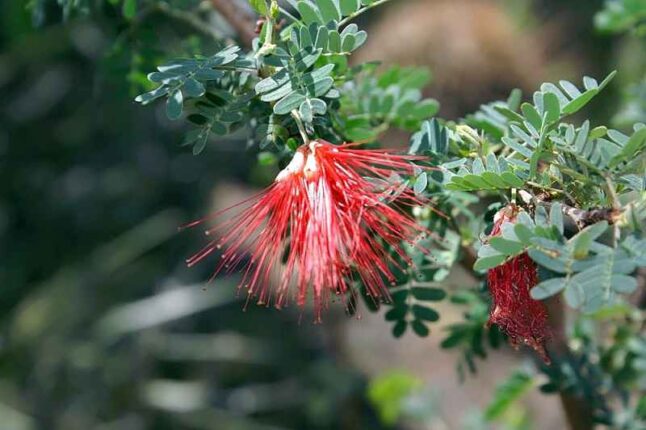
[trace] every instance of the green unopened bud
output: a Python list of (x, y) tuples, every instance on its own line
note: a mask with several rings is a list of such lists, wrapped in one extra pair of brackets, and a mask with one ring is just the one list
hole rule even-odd
[(256, 53), (255, 56), (257, 58), (264, 56), (267, 56), (271, 54), (275, 51), (276, 47), (277, 46), (271, 43), (265, 42)]
[(279, 16), (280, 11), (279, 8), (278, 2), (276, 0), (272, 0), (270, 8), (269, 15), (270, 16), (272, 20), (276, 20)]
[(476, 146), (480, 146), (480, 138), (476, 130), (467, 125), (456, 125), (456, 131), (459, 137), (475, 145)]

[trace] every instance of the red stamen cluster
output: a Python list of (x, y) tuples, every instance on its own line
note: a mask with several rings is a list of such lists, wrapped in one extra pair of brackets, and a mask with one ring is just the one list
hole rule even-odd
[[(545, 341), (548, 335), (547, 322), (547, 311), (545, 305), (541, 302), (531, 298), (529, 290), (538, 284), (537, 264), (526, 254), (524, 253), (495, 268), (488, 270), (488, 287), (493, 299), (493, 303), (488, 324), (497, 324), (509, 337), (510, 342), (515, 348), (520, 344), (526, 344), (535, 350), (546, 363), (550, 362), (545, 349)], [(501, 234), (503, 224), (514, 221), (519, 210), (516, 206), (511, 205), (500, 210), (496, 215), (491, 236), (496, 236)]]
[[(274, 183), (260, 194), (243, 203), (246, 207), (242, 212), (206, 233), (220, 236), (187, 261), (189, 265), (195, 264), (219, 248), (225, 248), (213, 277), (223, 270), (229, 272), (241, 266), (244, 270), (240, 288), (244, 288), (251, 297), (257, 297), (260, 304), (269, 304), (272, 298), (276, 307), (283, 307), (293, 296), (299, 306), (304, 306), (311, 291), (317, 321), (332, 295), (343, 295), (351, 289), (353, 277), (358, 277), (374, 299), (389, 298), (388, 286), (395, 281), (390, 264), (398, 266), (390, 251), (400, 256), (407, 264), (411, 262), (403, 247), (403, 242), (412, 243), (425, 232), (401, 206), (423, 204), (397, 175), (413, 173), (414, 166), (410, 162), (426, 158), (412, 155), (398, 155), (392, 150), (372, 150), (356, 149), (356, 144), (335, 145), (319, 140), (299, 149), (288, 166), (278, 174)], [(282, 273), (276, 287), (270, 289), (270, 275), (281, 266)], [(250, 257), (245, 256), (245, 248), (250, 248)], [(400, 207), (389, 206), (396, 199)]]

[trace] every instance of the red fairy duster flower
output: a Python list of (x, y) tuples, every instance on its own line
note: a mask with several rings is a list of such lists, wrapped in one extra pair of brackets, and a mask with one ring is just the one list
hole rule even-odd
[[(531, 298), (529, 290), (538, 284), (538, 277), (537, 264), (524, 252), (501, 265), (488, 271), (487, 282), (493, 301), (488, 324), (496, 324), (509, 336), (510, 342), (515, 348), (520, 344), (526, 344), (535, 350), (547, 364), (550, 361), (546, 353), (544, 344), (548, 334), (547, 323), (547, 311), (545, 305), (541, 302)], [(501, 234), (503, 223), (514, 221), (519, 210), (514, 204), (500, 210), (495, 217), (491, 237)]]
[[(399, 255), (407, 264), (411, 262), (403, 247), (403, 242), (412, 243), (425, 232), (404, 209), (408, 205), (423, 204), (401, 180), (392, 180), (400, 174), (413, 174), (412, 162), (426, 157), (396, 154), (393, 150), (373, 150), (357, 149), (357, 144), (335, 145), (319, 140), (298, 149), (288, 166), (278, 174), (273, 184), (261, 193), (242, 203), (244, 210), (206, 233), (219, 236), (187, 261), (189, 265), (195, 264), (219, 248), (225, 249), (213, 276), (221, 272), (243, 268), (243, 278), (239, 285), (260, 303), (269, 304), (272, 300), (279, 309), (293, 298), (302, 307), (310, 294), (313, 299), (317, 321), (332, 295), (343, 295), (349, 291), (354, 280), (360, 280), (373, 298), (388, 298), (388, 286), (395, 281), (390, 267), (398, 266), (390, 251)], [(279, 268), (282, 272), (276, 287), (270, 288), (270, 275)], [(399, 206), (390, 206), (395, 199)], [(250, 248), (249, 256), (243, 251)]]

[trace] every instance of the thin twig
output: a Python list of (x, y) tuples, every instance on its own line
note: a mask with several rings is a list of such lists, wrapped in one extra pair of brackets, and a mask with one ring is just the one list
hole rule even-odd
[(297, 125), (299, 131), (305, 145), (309, 145), (310, 141), (309, 137), (303, 123), (297, 110), (291, 110), (291, 115), (295, 121)]
[(542, 189), (548, 191), (565, 195), (572, 202), (576, 202), (576, 201), (573, 196), (566, 191), (548, 186), (542, 185), (538, 183), (530, 181), (525, 182), (532, 187)]
[[(621, 211), (621, 208), (596, 208), (585, 210), (573, 207), (561, 202), (562, 212), (574, 221), (579, 229), (604, 220), (610, 224), (614, 224), (618, 215)], [(534, 196), (526, 191), (520, 190), (518, 194), (522, 201), (526, 204), (531, 204), (534, 199), (539, 203), (549, 209), (551, 207), (552, 203)]]
[(360, 9), (346, 17), (339, 22), (339, 27), (341, 27), (345, 25), (355, 18), (362, 14), (371, 9), (387, 2), (391, 0), (378, 0), (371, 4)]
[[(609, 175), (605, 175), (605, 179), (608, 195), (610, 197), (613, 209), (613, 210), (617, 211), (621, 211), (621, 205), (613, 182)], [(618, 224), (613, 225), (613, 246), (616, 247), (621, 235), (620, 229)]]
[(294, 22), (300, 22), (302, 21), (293, 15), (283, 7), (279, 7), (279, 10), (281, 14), (282, 14)]
[(612, 205), (614, 209), (619, 209), (621, 206), (621, 202), (620, 204), (619, 199), (616, 192), (615, 186), (610, 176), (606, 175), (605, 180), (607, 188), (608, 196), (611, 200)]
[(265, 18), (264, 28), (266, 28), (266, 31), (263, 44), (257, 51), (255, 54), (256, 59), (266, 55), (270, 53), (275, 49), (274, 40), (274, 30), (275, 22), (270, 13), (269, 12)]

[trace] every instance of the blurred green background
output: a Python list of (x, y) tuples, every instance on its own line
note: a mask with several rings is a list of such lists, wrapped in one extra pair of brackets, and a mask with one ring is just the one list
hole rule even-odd
[[(160, 106), (144, 109), (132, 100), (145, 87), (145, 74), (166, 57), (216, 51), (229, 29), (206, 2), (188, 0), (161, 2), (130, 21), (123, 18), (120, 4), (95, 0), (79, 3), (90, 12), (76, 11), (66, 18), (57, 0), (1, 0), (0, 5), (0, 417), (0, 430), (55, 429), (381, 429), (392, 425), (367, 390), (369, 379), (393, 369), (405, 368), (430, 387), (448, 385), (458, 396), (466, 390), (489, 392), (489, 384), (476, 378), (461, 386), (449, 370), (440, 384), (428, 368), (442, 361), (450, 370), (454, 356), (439, 352), (440, 329), (431, 334), (432, 341), (420, 339), (393, 340), (382, 318), (346, 319), (340, 304), (320, 326), (310, 324), (311, 317), (292, 308), (281, 312), (252, 305), (243, 313), (244, 300), (236, 295), (236, 278), (220, 278), (205, 287), (213, 262), (188, 270), (182, 262), (204, 242), (200, 229), (178, 232), (178, 226), (234, 201), (253, 188), (267, 185), (276, 166), (259, 167), (245, 131), (211, 143), (199, 157), (179, 145), (185, 124), (168, 122)], [(634, 35), (611, 35), (594, 28), (594, 16), (604, 4), (596, 0), (475, 1), (399, 0), (362, 18), (372, 39), (359, 57), (432, 68), (436, 80), (427, 92), (441, 101), (443, 116), (460, 117), (491, 99), (504, 98), (514, 86), (529, 91), (545, 79), (579, 79), (583, 73), (600, 78), (616, 67), (621, 71), (602, 104), (595, 104), (591, 114), (621, 127), (644, 118), (644, 42)], [(464, 410), (480, 407), (466, 398), (464, 405), (452, 405), (455, 415), (430, 428), (464, 428)], [(420, 43), (402, 43), (408, 31), (415, 31)], [(408, 349), (406, 363), (394, 360), (405, 344)], [(399, 51), (391, 50), (385, 37), (398, 41)], [(188, 17), (199, 17), (199, 26)]]

